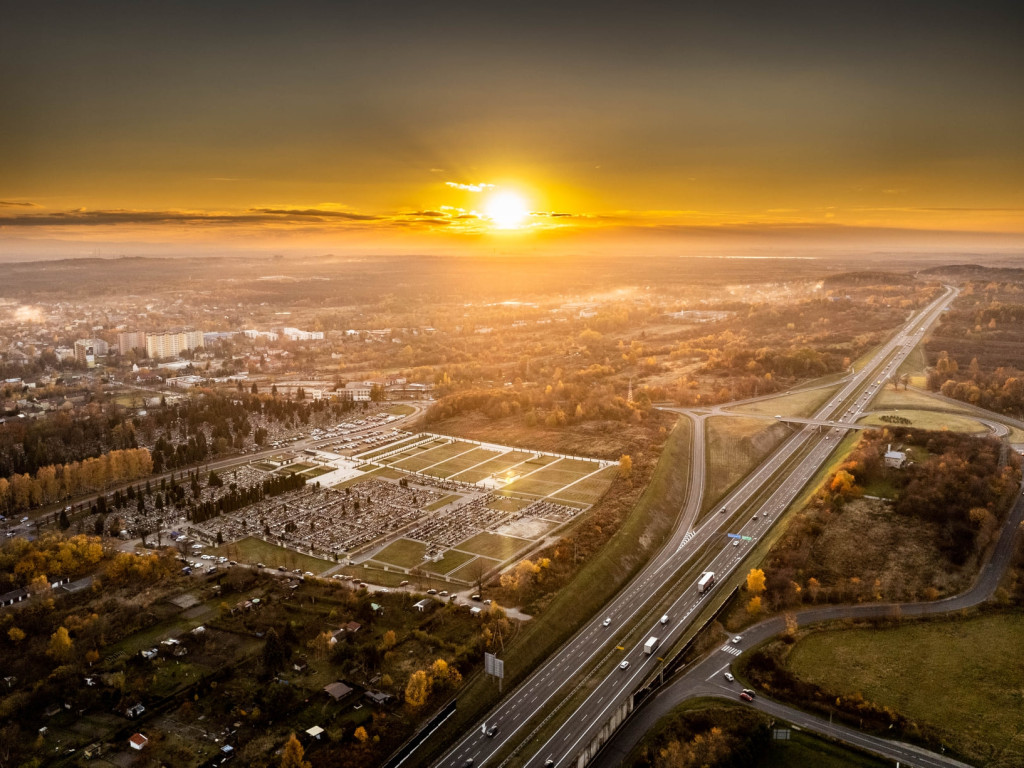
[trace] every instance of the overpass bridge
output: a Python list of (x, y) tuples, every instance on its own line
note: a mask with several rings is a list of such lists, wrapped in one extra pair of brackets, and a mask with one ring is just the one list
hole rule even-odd
[(776, 416), (776, 420), (787, 423), (844, 429), (859, 430), (874, 428), (878, 428), (871, 425), (867, 425), (822, 419)]

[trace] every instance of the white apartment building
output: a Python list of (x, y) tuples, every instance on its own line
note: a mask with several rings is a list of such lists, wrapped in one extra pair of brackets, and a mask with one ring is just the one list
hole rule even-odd
[(149, 357), (157, 359), (177, 356), (183, 351), (202, 347), (204, 343), (203, 332), (196, 330), (183, 330), (152, 334), (147, 334), (146, 343), (146, 350)]

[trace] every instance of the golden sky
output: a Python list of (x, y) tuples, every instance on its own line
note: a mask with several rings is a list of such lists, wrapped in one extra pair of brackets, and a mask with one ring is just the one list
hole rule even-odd
[(684, 3), (443, 4), (381, 3), (52, 3), (5, 7), (0, 39), (0, 257), (85, 253), (100, 245), (132, 251), (150, 244), (257, 249), (322, 248), (358, 251), (607, 247), (635, 244), (739, 243), (826, 242), (832, 237), (932, 244), (955, 232), (957, 243), (1020, 243), (1024, 227), (1024, 15), (1015, 3), (716, 3), (709, 11)]

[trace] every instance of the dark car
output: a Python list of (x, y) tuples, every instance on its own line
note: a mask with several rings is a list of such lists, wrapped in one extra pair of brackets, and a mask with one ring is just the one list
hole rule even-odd
[(742, 692), (747, 695), (753, 698), (756, 696), (756, 692), (750, 689), (748, 689), (744, 688)]
[(495, 724), (486, 730), (486, 736), (493, 738), (499, 731), (499, 727)]

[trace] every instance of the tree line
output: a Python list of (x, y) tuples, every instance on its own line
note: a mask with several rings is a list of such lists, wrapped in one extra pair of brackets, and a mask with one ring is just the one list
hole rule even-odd
[(73, 498), (84, 493), (101, 491), (114, 483), (129, 482), (150, 475), (154, 468), (149, 450), (144, 448), (114, 450), (97, 457), (64, 464), (40, 467), (33, 476), (26, 473), (13, 475), (10, 479), (0, 477), (0, 510), (5, 515), (16, 514), (47, 503)]

